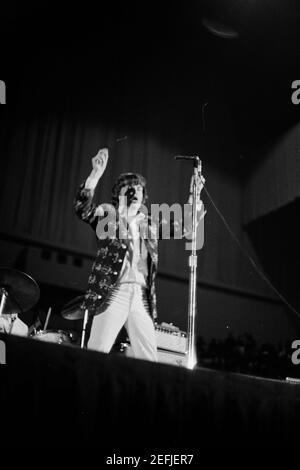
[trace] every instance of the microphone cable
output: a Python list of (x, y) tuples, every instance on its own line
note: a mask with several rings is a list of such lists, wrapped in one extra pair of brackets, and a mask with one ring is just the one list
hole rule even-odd
[(212, 197), (206, 187), (205, 181), (203, 183), (203, 188), (214, 208), (225, 226), (227, 230), (238, 246), (243, 255), (248, 259), (256, 271), (260, 276), (267, 284), (271, 289), (281, 300), (294, 314), (300, 318), (300, 314), (277, 289), (263, 271), (257, 264), (249, 253), (242, 244), (237, 236), (233, 231), (225, 218), (215, 203)]

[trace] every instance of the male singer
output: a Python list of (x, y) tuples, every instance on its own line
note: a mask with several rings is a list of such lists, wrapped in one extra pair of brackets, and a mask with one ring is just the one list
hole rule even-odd
[[(98, 248), (96, 258), (93, 264), (82, 309), (88, 309), (92, 323), (91, 332), (88, 342), (88, 348), (104, 352), (110, 351), (120, 330), (124, 324), (129, 337), (134, 357), (157, 362), (157, 352), (154, 323), (157, 319), (155, 285), (158, 257), (158, 241), (160, 229), (142, 209), (147, 199), (146, 181), (144, 177), (136, 173), (126, 173), (119, 176), (112, 190), (112, 204), (96, 206), (93, 201), (94, 191), (107, 166), (108, 158), (108, 149), (102, 148), (92, 160), (92, 171), (86, 180), (77, 191), (74, 204), (76, 214), (85, 222), (89, 223), (96, 233)], [(205, 214), (200, 196), (203, 182), (199, 177), (197, 206), (198, 222)], [(105, 232), (103, 222), (110, 211), (108, 227), (117, 229)], [(173, 235), (177, 228), (176, 221), (172, 225)]]

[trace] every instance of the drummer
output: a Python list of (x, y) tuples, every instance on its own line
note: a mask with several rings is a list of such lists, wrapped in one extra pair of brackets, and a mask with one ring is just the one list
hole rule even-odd
[(15, 269), (4, 267), (0, 267), (0, 296), (1, 300), (0, 309), (0, 332), (2, 333), (23, 336), (28, 336), (28, 326), (19, 318), (20, 314), (23, 319), (23, 313), (28, 312), (39, 299), (40, 293), (39, 285), (28, 275)]
[(27, 336), (28, 334), (28, 328), (26, 324), (20, 319), (17, 313), (12, 313), (10, 314), (6, 314), (0, 315), (0, 333), (10, 334), (20, 336)]

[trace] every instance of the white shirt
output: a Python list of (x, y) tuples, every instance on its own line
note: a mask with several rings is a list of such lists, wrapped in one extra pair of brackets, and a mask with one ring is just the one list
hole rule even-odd
[(139, 284), (146, 287), (147, 283), (148, 271), (148, 266), (147, 262), (148, 258), (148, 252), (145, 244), (145, 240), (141, 239), (139, 235), (139, 228), (138, 224), (134, 218), (133, 220), (129, 225), (129, 235), (128, 240), (129, 246), (124, 259), (120, 275), (119, 283), (131, 282)]

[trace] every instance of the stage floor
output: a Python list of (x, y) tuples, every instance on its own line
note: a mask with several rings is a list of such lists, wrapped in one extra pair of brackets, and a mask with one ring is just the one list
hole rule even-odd
[[(5, 430), (2, 445), (10, 445), (11, 436), (20, 435), (19, 446), (31, 446), (33, 438), (36, 446), (49, 445), (62, 448), (82, 446), (98, 448), (101, 455), (105, 456), (137, 450), (141, 452), (169, 454), (192, 454), (202, 448), (237, 447), (297, 447), (300, 421), (300, 385), (282, 381), (200, 368), (191, 371), (185, 368), (166, 364), (157, 364), (114, 354), (104, 354), (73, 347), (43, 342), (32, 339), (0, 335), (0, 341), (5, 344), (6, 364), (0, 366), (1, 427)], [(33, 429), (32, 433), (28, 433), (28, 422)]]

